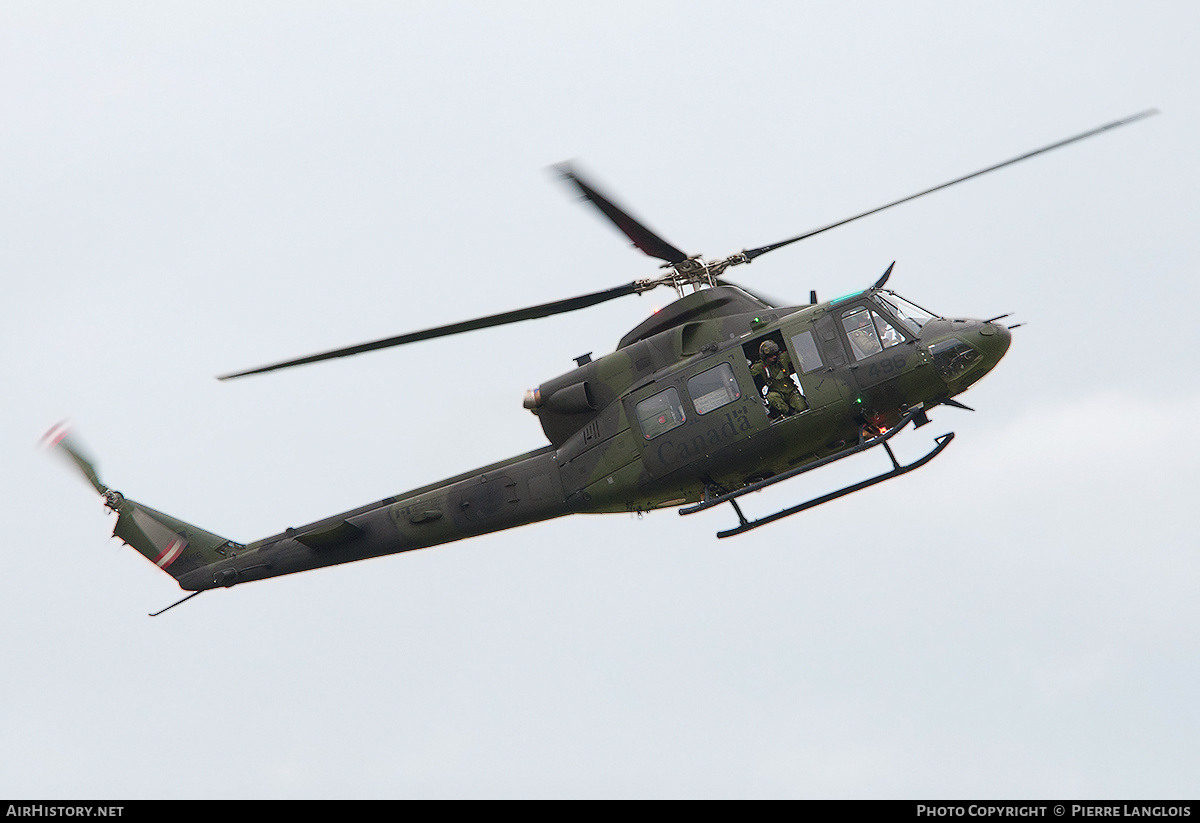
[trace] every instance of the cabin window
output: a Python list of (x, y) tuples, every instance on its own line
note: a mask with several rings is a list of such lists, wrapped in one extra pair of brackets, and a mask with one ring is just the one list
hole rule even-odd
[(687, 419), (677, 390), (672, 387), (639, 402), (635, 407), (638, 420), (645, 439), (650, 440), (683, 424)]
[(734, 375), (733, 369), (729, 363), (724, 363), (688, 379), (687, 388), (697, 414), (702, 415), (719, 408), (740, 398), (741, 394)]
[(799, 369), (801, 374), (806, 374), (822, 367), (823, 363), (811, 331), (806, 331), (791, 337), (792, 347), (799, 360)]
[(870, 312), (864, 307), (859, 307), (846, 312), (842, 316), (842, 322), (856, 360), (861, 360), (881, 352), (883, 347), (880, 342), (879, 337), (872, 323)]

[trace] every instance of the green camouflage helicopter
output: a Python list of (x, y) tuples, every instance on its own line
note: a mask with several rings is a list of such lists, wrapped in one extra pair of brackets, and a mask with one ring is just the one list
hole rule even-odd
[[(677, 506), (683, 516), (728, 503), (739, 523), (717, 537), (731, 537), (924, 466), (951, 444), (953, 432), (935, 438), (933, 448), (917, 461), (901, 465), (887, 442), (907, 425), (924, 426), (935, 405), (969, 408), (954, 399), (992, 369), (1009, 349), (1011, 328), (998, 320), (945, 319), (885, 288), (892, 266), (867, 290), (822, 303), (812, 291), (809, 305), (777, 306), (721, 279), (726, 270), (774, 250), (901, 203), (1156, 113), (1151, 109), (783, 241), (710, 262), (685, 254), (640, 223), (565, 165), (558, 171), (644, 252), (663, 261), (664, 275), (590, 294), (287, 361), (222, 377), (227, 379), (577, 310), (665, 285), (675, 288), (680, 298), (624, 335), (614, 352), (595, 359), (579, 357), (575, 369), (528, 392), (523, 405), (537, 416), (550, 443), (542, 448), (248, 544), (237, 543), (130, 500), (101, 483), (93, 467), (59, 427), (46, 439), (67, 453), (118, 517), (113, 532), (192, 593), (173, 606), (210, 589), (432, 546), (570, 514), (642, 511)], [(893, 468), (877, 476), (752, 521), (743, 516), (738, 497), (878, 446), (886, 451)]]

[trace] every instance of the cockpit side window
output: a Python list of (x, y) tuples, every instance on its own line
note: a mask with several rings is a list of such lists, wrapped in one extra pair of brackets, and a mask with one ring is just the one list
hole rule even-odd
[(871, 314), (882, 345), (885, 349), (898, 344), (904, 341), (902, 337), (881, 315), (872, 310)]
[(843, 313), (841, 320), (849, 341), (852, 352), (856, 360), (861, 360), (881, 352), (883, 348), (878, 334), (872, 322), (871, 313), (866, 307), (859, 306)]

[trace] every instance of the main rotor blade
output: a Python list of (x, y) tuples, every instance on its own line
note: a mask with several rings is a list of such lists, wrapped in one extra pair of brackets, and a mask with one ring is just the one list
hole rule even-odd
[(218, 377), (223, 380), (271, 371), (435, 338), (574, 311), (639, 292), (638, 283), (630, 283), (625, 285), (603, 291), (476, 319), (442, 326), (304, 357)]
[(1083, 133), (1021, 155), (1016, 157), (870, 210), (810, 231), (796, 237), (770, 245), (743, 252), (748, 261), (760, 255), (875, 213), (951, 186), (1052, 150), (1159, 113), (1157, 109), (1150, 109), (1121, 120), (1115, 121)]
[(571, 181), (580, 191), (585, 199), (589, 200), (623, 232), (629, 237), (635, 247), (640, 249), (648, 255), (675, 264), (685, 262), (689, 256), (666, 241), (579, 177), (569, 164), (563, 163), (554, 167), (564, 178)]

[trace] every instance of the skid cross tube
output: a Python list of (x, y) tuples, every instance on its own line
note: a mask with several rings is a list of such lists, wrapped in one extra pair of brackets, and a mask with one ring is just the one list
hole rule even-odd
[(938, 455), (954, 439), (954, 432), (935, 437), (936, 447), (918, 460), (906, 465), (900, 465), (888, 445), (884, 444), (885, 449), (892, 461), (894, 469), (869, 479), (762, 518), (752, 521), (747, 521), (738, 508), (733, 500), (728, 501), (733, 504), (741, 522), (738, 527), (717, 533), (717, 538), (724, 538), (740, 534), (758, 527), (811, 508), (906, 473), (924, 465)]
[(882, 435), (869, 440), (862, 440), (852, 448), (743, 487), (734, 491), (707, 499), (697, 504), (679, 509), (679, 515), (686, 515), (702, 511), (749, 493), (758, 491), (769, 486), (824, 466), (841, 459), (846, 458), (883, 444), (902, 430), (916, 415), (918, 411), (911, 411), (900, 420), (899, 424)]

